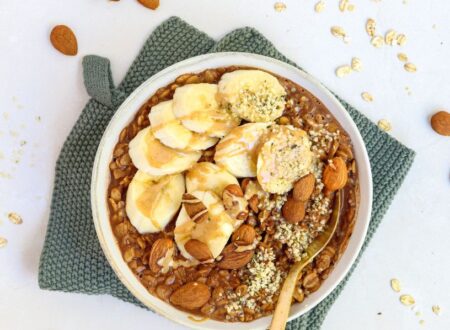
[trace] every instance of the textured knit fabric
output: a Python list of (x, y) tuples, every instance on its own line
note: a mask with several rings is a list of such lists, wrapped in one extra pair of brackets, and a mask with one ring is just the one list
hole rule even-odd
[[(94, 159), (100, 139), (110, 119), (123, 100), (144, 81), (167, 66), (194, 56), (212, 52), (233, 51), (250, 52), (272, 57), (296, 65), (279, 53), (276, 49), (265, 37), (252, 28), (244, 28), (233, 31), (217, 42), (201, 32), (177, 18), (170, 18), (158, 27), (150, 36), (122, 82), (116, 89), (113, 85), (108, 60), (97, 56), (87, 56), (83, 61), (85, 83), (89, 93), (93, 98), (89, 101), (64, 144), (56, 166), (56, 175), (49, 222), (43, 251), (41, 257), (39, 273), (39, 286), (44, 289), (91, 294), (109, 294), (128, 302), (142, 306), (119, 281), (108, 264), (97, 240), (91, 213), (90, 196), (91, 173)], [(369, 154), (373, 176), (374, 194), (372, 215), (369, 229), (361, 254), (371, 239), (383, 216), (412, 164), (414, 153), (387, 134), (381, 131), (363, 115), (347, 103), (339, 99), (349, 112), (359, 129), (364, 140)], [(289, 323), (288, 329), (319, 329), (327, 312), (342, 290), (358, 262), (355, 262), (350, 272), (331, 294), (315, 308), (303, 316)]]

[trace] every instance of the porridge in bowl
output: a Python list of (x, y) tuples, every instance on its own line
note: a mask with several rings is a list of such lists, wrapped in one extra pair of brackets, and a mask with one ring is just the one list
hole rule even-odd
[(108, 200), (111, 225), (124, 259), (134, 274), (150, 293), (179, 309), (202, 317), (231, 322), (248, 322), (273, 313), (283, 281), (292, 265), (301, 259), (310, 243), (325, 229), (330, 218), (337, 192), (341, 190), (343, 199), (338, 228), (329, 244), (301, 273), (294, 295), (295, 303), (300, 303), (321, 286), (346, 248), (353, 229), (359, 198), (359, 187), (357, 167), (350, 138), (323, 104), (304, 88), (287, 79), (253, 68), (232, 66), (179, 76), (173, 83), (159, 89), (139, 110), (132, 122), (121, 132), (110, 165), (111, 177)]

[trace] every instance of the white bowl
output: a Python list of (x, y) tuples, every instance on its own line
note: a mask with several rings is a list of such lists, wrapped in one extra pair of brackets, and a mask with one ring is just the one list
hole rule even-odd
[(359, 131), (347, 112), (334, 96), (317, 80), (306, 73), (288, 64), (271, 58), (247, 53), (230, 52), (203, 55), (188, 59), (173, 65), (165, 69), (147, 80), (131, 94), (119, 108), (111, 120), (104, 133), (97, 152), (93, 170), (91, 189), (91, 196), (93, 217), (98, 237), (103, 250), (111, 266), (119, 278), (132, 294), (146, 306), (169, 319), (191, 328), (198, 329), (267, 329), (271, 320), (271, 316), (261, 318), (249, 323), (227, 323), (211, 320), (200, 322), (192, 320), (187, 313), (179, 310), (150, 294), (134, 275), (124, 260), (111, 228), (107, 203), (107, 191), (110, 180), (109, 164), (121, 130), (130, 123), (138, 110), (155, 92), (159, 88), (167, 85), (180, 75), (186, 73), (199, 72), (209, 68), (224, 67), (234, 65), (247, 66), (264, 69), (291, 80), (308, 90), (320, 100), (336, 118), (349, 135), (353, 143), (356, 161), (358, 165), (361, 197), (355, 226), (347, 248), (345, 252), (328, 278), (317, 291), (307, 297), (303, 303), (293, 305), (290, 312), (289, 321), (307, 312), (323, 300), (339, 283), (345, 276), (358, 255), (364, 240), (370, 219), (372, 203), (372, 179), (370, 165), (366, 149)]

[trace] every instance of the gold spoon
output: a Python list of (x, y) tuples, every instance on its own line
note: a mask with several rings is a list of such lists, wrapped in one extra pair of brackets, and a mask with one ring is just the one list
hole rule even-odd
[(271, 323), (270, 330), (284, 330), (291, 306), (292, 298), (298, 277), (304, 267), (310, 263), (327, 245), (330, 241), (336, 230), (339, 220), (341, 207), (343, 196), (343, 191), (339, 190), (336, 194), (332, 215), (327, 227), (308, 247), (305, 252), (306, 256), (292, 266), (284, 282)]

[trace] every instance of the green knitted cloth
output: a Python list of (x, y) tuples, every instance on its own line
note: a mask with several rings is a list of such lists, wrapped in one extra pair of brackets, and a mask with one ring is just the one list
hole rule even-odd
[[(197, 55), (214, 52), (232, 51), (249, 52), (272, 57), (295, 65), (279, 52), (267, 39), (254, 29), (248, 27), (235, 30), (227, 35), (218, 42), (179, 19), (173, 17), (163, 23), (152, 33), (121, 83), (116, 89), (113, 85), (108, 60), (95, 56), (86, 56), (83, 61), (85, 84), (89, 94), (93, 97), (87, 104), (64, 144), (56, 166), (56, 175), (49, 222), (39, 270), (39, 286), (44, 289), (91, 294), (109, 294), (128, 302), (142, 306), (119, 281), (106, 260), (97, 239), (91, 215), (90, 194), (91, 171), (99, 142), (106, 127), (115, 111), (127, 96), (152, 75), (177, 62)], [(382, 218), (409, 169), (414, 157), (414, 152), (404, 146), (387, 134), (381, 131), (364, 116), (347, 103), (341, 100), (358, 127), (365, 142), (369, 154), (373, 175), (374, 195), (372, 216), (363, 251), (372, 237)], [(308, 313), (289, 323), (288, 329), (319, 329), (327, 312), (344, 287), (357, 263), (356, 261), (348, 275), (326, 299)]]

